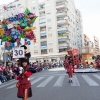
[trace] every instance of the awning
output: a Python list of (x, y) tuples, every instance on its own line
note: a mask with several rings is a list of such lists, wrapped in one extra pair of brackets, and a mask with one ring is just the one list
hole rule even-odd
[(47, 49), (47, 46), (41, 46), (41, 49)]
[(56, 2), (60, 2), (64, 0), (56, 0)]
[(68, 47), (66, 46), (60, 46), (59, 49), (66, 49)]
[(57, 40), (59, 41), (57, 42), (64, 42), (68, 39), (66, 38), (62, 38)]
[(58, 31), (58, 34), (64, 33), (68, 32), (65, 30), (60, 30), (62, 31)]
[(40, 36), (46, 36), (46, 33), (41, 33)]

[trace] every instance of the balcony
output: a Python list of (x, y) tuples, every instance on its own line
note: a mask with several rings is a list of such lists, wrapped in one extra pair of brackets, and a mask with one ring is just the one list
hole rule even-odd
[(62, 2), (64, 2), (64, 0), (56, 0), (57, 3)]
[(67, 30), (65, 26), (63, 27), (64, 26), (60, 27), (58, 25), (57, 30), (60, 34), (61, 33), (63, 32), (63, 33), (67, 31), (65, 30)]
[(46, 26), (44, 25), (45, 26), (41, 26), (40, 29), (40, 33), (46, 33)]
[(58, 36), (61, 37), (67, 37), (68, 36), (66, 28), (61, 28), (63, 29), (58, 30)]
[(39, 47), (43, 50), (43, 49), (47, 49), (47, 45)]
[(67, 15), (67, 13), (63, 12), (57, 12), (57, 16), (59, 17), (63, 17)]
[(39, 17), (44, 17), (45, 15), (45, 11), (41, 12), (39, 12)]
[(68, 47), (69, 46), (59, 46), (59, 52), (61, 53), (62, 52), (66, 52)]
[(58, 20), (57, 19), (57, 24), (60, 25), (65, 25), (66, 24), (66, 20), (62, 19)]
[(41, 4), (40, 6), (39, 4), (39, 11), (44, 11), (45, 9), (45, 4)]
[(41, 33), (40, 36), (41, 39), (45, 39), (47, 37), (46, 33)]
[(46, 29), (42, 29), (44, 30), (40, 30), (40, 33), (45, 33), (46, 31)]
[(68, 38), (60, 38), (59, 40), (58, 38), (58, 43), (61, 44), (66, 43), (67, 39)]
[(65, 8), (65, 4), (63, 3), (57, 3), (56, 5), (56, 9), (58, 9)]
[(68, 10), (68, 2), (67, 4), (64, 0), (63, 2), (60, 2), (56, 3), (56, 8), (57, 10), (61, 9), (65, 9)]
[(47, 49), (43, 49), (42, 51), (41, 49), (41, 54), (47, 54)]
[(68, 46), (59, 46), (59, 49), (67, 49)]

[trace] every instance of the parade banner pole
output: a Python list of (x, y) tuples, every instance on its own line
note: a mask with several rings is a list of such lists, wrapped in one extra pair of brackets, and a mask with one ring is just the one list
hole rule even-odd
[(6, 68), (6, 57), (5, 52), (6, 54), (5, 49), (5, 45), (4, 48), (4, 59), (5, 57), (4, 61), (4, 65)]

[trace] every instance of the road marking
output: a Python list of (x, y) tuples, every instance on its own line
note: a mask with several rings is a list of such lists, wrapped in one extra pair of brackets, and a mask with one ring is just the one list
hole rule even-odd
[[(67, 74), (52, 74), (52, 76), (65, 76), (69, 74)], [(43, 74), (45, 75), (41, 74), (43, 75), (38, 75), (35, 77), (44, 76), (51, 76), (51, 73), (50, 75), (48, 74)]]
[(100, 76), (96, 74), (93, 75), (93, 76), (100, 80)]
[[(7, 89), (11, 89), (17, 86), (16, 85), (16, 84), (13, 85), (6, 88)], [(34, 78), (29, 78), (31, 80)]]
[(41, 77), (31, 82), (32, 85), (43, 79), (45, 77)]
[(99, 84), (98, 84), (88, 76), (86, 75), (82, 75), (82, 76), (87, 83), (91, 86), (99, 86)]
[(40, 84), (36, 87), (45, 87), (54, 77), (55, 76), (51, 76), (48, 78)]
[(65, 76), (60, 76), (56, 82), (53, 87), (60, 87), (64, 84), (63, 83)]
[(0, 79), (0, 84), (2, 84), (1, 81)]
[(17, 82), (16, 79), (15, 81), (5, 84), (0, 86), (0, 88), (10, 85)]
[(73, 79), (73, 83), (71, 83), (71, 86), (80, 86), (80, 84), (76, 76), (77, 75), (74, 75), (72, 81)]

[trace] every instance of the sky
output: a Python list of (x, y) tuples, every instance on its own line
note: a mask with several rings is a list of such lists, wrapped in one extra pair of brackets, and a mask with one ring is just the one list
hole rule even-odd
[[(96, 37), (100, 38), (100, 27), (99, 29), (100, 25), (100, 0), (74, 0), (75, 2), (76, 8), (77, 8), (81, 11), (82, 15), (83, 23), (83, 33), (88, 35), (89, 36), (91, 40), (93, 40), (93, 36), (98, 36)], [(0, 2), (0, 6), (2, 4), (7, 4), (15, 0), (1, 0)]]
[(93, 36), (97, 36), (100, 40), (100, 0), (74, 0), (75, 2), (76, 8), (77, 8), (81, 11), (82, 15), (83, 23), (83, 29), (84, 33), (88, 35), (90, 38), (91, 39), (93, 40)]

